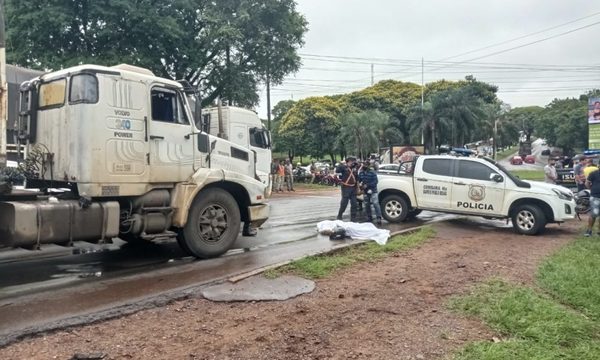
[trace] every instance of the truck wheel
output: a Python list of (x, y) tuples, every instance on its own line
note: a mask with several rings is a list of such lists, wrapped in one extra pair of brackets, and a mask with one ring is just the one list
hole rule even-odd
[(528, 235), (535, 235), (541, 232), (544, 228), (546, 224), (546, 219), (544, 213), (538, 206), (532, 205), (521, 205), (513, 212), (512, 219), (513, 227), (518, 233)]
[(184, 243), (183, 250), (199, 258), (208, 258), (220, 256), (230, 249), (237, 238), (240, 230), (240, 212), (237, 204), (234, 198), (227, 192), (221, 189), (213, 188), (200, 193), (194, 201), (190, 209), (187, 222), (180, 234), (181, 238), (179, 241)]
[(400, 196), (396, 195), (388, 195), (381, 201), (382, 214), (385, 219), (386, 220), (391, 223), (403, 222), (406, 218), (408, 213), (408, 206), (405, 199)]

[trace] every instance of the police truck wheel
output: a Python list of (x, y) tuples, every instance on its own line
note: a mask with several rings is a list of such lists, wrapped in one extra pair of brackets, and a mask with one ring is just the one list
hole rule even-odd
[(546, 224), (546, 219), (544, 213), (538, 206), (532, 205), (521, 205), (513, 212), (512, 219), (513, 227), (518, 233), (526, 235), (535, 235), (541, 232), (544, 228)]
[(221, 189), (214, 188), (201, 192), (194, 201), (190, 209), (187, 222), (180, 234), (181, 238), (179, 241), (184, 243), (182, 248), (198, 258), (208, 258), (220, 256), (230, 249), (237, 238), (240, 230), (240, 212), (237, 204), (234, 198), (227, 192)]
[(387, 195), (381, 202), (382, 216), (383, 214), (384, 219), (391, 223), (396, 223), (404, 221), (407, 217), (408, 213), (408, 206), (406, 200), (400, 196), (396, 195)]

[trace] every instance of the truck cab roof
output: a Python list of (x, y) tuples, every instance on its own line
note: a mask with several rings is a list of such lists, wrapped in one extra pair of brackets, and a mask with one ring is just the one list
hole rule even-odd
[(109, 67), (105, 66), (86, 64), (84, 64), (44, 74), (37, 78), (43, 81), (47, 81), (78, 73), (86, 73), (84, 72), (114, 75), (126, 75), (126, 77), (133, 80), (152, 81), (158, 80), (163, 84), (176, 87), (181, 88), (181, 84), (173, 80), (155, 76), (153, 72), (148, 69), (143, 68), (127, 64), (121, 64)]

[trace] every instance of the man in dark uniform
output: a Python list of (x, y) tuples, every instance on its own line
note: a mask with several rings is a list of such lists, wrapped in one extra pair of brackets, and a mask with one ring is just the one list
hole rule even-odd
[(338, 214), (337, 219), (341, 220), (349, 202), (350, 202), (351, 218), (352, 223), (356, 221), (357, 213), (357, 188), (358, 182), (357, 177), (357, 165), (356, 158), (352, 156), (346, 157), (346, 164), (342, 164), (336, 169), (336, 173), (341, 174), (341, 189), (342, 197)]

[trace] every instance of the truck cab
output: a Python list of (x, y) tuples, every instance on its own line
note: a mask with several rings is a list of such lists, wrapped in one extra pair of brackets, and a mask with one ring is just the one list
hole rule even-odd
[[(198, 128), (182, 85), (178, 82), (154, 76), (150, 70), (128, 65), (108, 66), (82, 65), (42, 75), (22, 84), (19, 126), (19, 140), (27, 149), (24, 166), (27, 187), (39, 189), (40, 196), (27, 195), (27, 201), (5, 201), (0, 203), (0, 245), (17, 246), (27, 245), (38, 246), (42, 243), (70, 243), (75, 240), (107, 241), (116, 236), (129, 240), (150, 240), (160, 237), (177, 237), (183, 249), (198, 257), (218, 256), (226, 251), (237, 238), (241, 221), (245, 224), (244, 229), (260, 226), (268, 218), (267, 189), (257, 178), (255, 153), (246, 147), (212, 135)], [(0, 200), (15, 199), (14, 194), (7, 194)], [(63, 189), (59, 196), (54, 193), (56, 188)], [(93, 222), (94, 226), (86, 226), (85, 221)]]
[(203, 125), (211, 135), (223, 137), (232, 142), (251, 150), (255, 154), (256, 160), (256, 173), (261, 182), (271, 190), (270, 178), (270, 167), (272, 159), (271, 148), (271, 139), (269, 131), (265, 128), (257, 113), (251, 110), (246, 109), (233, 106), (223, 106), (206, 108), (202, 110), (202, 119)]

